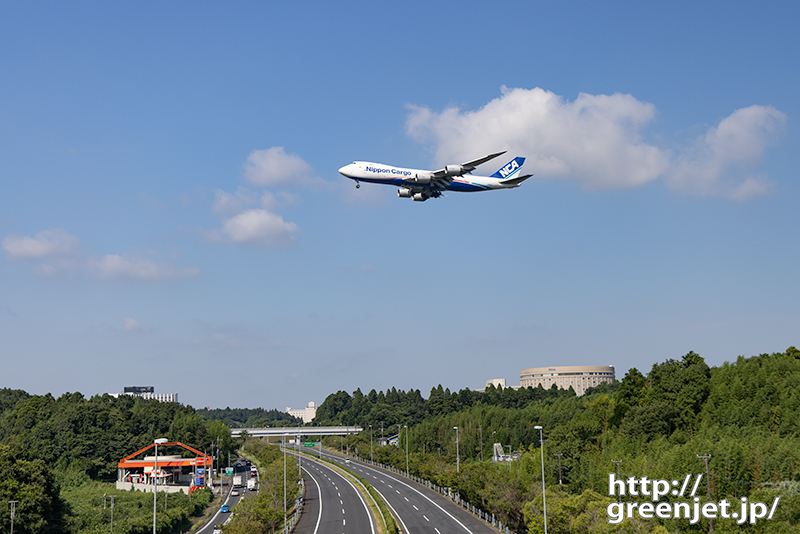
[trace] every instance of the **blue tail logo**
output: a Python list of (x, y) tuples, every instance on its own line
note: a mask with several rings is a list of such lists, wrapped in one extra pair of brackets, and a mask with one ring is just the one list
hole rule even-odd
[(516, 157), (510, 162), (491, 175), (491, 177), (505, 180), (513, 177), (517, 173), (518, 173), (525, 160), (525, 157)]

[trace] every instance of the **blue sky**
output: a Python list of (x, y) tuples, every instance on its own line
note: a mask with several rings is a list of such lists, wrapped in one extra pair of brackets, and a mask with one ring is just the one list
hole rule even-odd
[[(301, 407), (338, 390), (402, 388), (481, 387), (486, 379), (502, 377), (517, 385), (520, 368), (548, 365), (614, 364), (618, 375), (695, 350), (714, 366), (741, 356), (782, 350), (799, 343), (798, 132), (800, 70), (797, 3), (696, 2), (452, 3), (141, 3), (134, 5), (78, 2), (66, 4), (6, 4), (0, 7), (0, 346), (1, 385), (34, 393), (117, 392), (127, 385), (152, 385), (196, 407)], [(528, 158), (522, 170), (535, 176), (517, 190), (455, 194), (421, 203), (397, 198), (394, 188), (367, 184), (357, 190), (336, 169), (356, 159), (420, 168), (462, 162), (501, 150)], [(478, 169), (489, 175), (506, 162), (505, 156)]]

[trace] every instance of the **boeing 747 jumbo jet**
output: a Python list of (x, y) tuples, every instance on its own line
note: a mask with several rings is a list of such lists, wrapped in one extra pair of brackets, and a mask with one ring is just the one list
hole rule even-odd
[(514, 188), (518, 187), (533, 174), (518, 176), (521, 167), (526, 159), (518, 156), (489, 177), (469, 175), (478, 166), (506, 152), (495, 153), (460, 165), (447, 165), (442, 169), (434, 171), (400, 168), (382, 164), (360, 161), (354, 162), (339, 169), (340, 174), (355, 181), (357, 189), (361, 182), (375, 183), (398, 186), (398, 196), (402, 198), (411, 198), (415, 201), (424, 201), (430, 198), (439, 198), (444, 190), (451, 191), (468, 192)]

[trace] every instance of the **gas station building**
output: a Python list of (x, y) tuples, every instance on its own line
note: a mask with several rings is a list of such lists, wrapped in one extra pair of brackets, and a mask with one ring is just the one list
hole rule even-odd
[(119, 461), (116, 488), (120, 490), (127, 490), (134, 489), (139, 491), (152, 492), (156, 483), (159, 491), (171, 493), (183, 492), (187, 494), (197, 489), (211, 485), (210, 472), (212, 461), (212, 457), (180, 442), (167, 442), (159, 445), (162, 447), (177, 446), (191, 452), (195, 456), (187, 457), (180, 455), (158, 455), (157, 462), (154, 455), (146, 456), (142, 459), (133, 459), (156, 445), (153, 443)]

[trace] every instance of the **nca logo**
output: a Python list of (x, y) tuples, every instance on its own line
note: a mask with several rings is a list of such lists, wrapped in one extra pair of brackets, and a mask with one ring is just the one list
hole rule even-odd
[(519, 168), (519, 166), (516, 161), (517, 160), (514, 160), (500, 170), (500, 175), (504, 178), (511, 174)]

